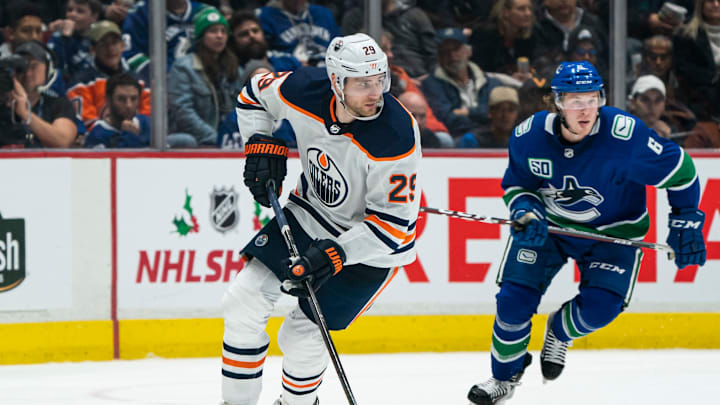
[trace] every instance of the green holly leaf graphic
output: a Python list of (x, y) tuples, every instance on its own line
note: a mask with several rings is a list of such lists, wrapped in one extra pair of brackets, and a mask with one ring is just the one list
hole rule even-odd
[(186, 190), (186, 194), (185, 203), (183, 208), (189, 213), (192, 218), (193, 215), (193, 211), (191, 206), (190, 203), (192, 197), (188, 194), (187, 189)]
[(192, 226), (187, 224), (182, 218), (178, 219), (176, 218), (172, 220), (175, 226), (178, 233), (183, 236), (187, 235), (193, 228)]

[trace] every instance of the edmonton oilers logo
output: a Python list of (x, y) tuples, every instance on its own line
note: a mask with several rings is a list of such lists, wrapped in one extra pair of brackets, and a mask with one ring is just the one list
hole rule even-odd
[(348, 194), (348, 189), (347, 182), (335, 163), (331, 157), (326, 153), (316, 148), (311, 148), (307, 150), (309, 179), (316, 196), (328, 207), (335, 207), (343, 203)]

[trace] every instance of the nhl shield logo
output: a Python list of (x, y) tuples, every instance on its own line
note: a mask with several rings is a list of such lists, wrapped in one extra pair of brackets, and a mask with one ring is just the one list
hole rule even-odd
[(234, 228), (239, 222), (238, 193), (234, 191), (233, 186), (228, 189), (222, 188), (213, 190), (210, 195), (210, 223), (215, 229), (222, 233), (226, 232)]
[(332, 124), (330, 127), (330, 132), (333, 134), (337, 134), (340, 132), (341, 128), (338, 124)]

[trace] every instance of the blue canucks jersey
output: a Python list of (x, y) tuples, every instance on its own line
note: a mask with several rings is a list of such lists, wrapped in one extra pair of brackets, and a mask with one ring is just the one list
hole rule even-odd
[(698, 207), (700, 186), (693, 162), (687, 153), (675, 143), (661, 137), (637, 118), (617, 108), (603, 107), (590, 134), (577, 144), (571, 144), (561, 141), (559, 115), (545, 111), (534, 114), (516, 127), (509, 142), (509, 164), (502, 182), (505, 202), (511, 210), (517, 202), (528, 199), (545, 207), (548, 220), (557, 225), (631, 239), (642, 238), (648, 231), (650, 222), (646, 206), (646, 184), (666, 189), (671, 207), (677, 208)]
[[(146, 77), (150, 61), (149, 42), (149, 1), (140, 1), (128, 12), (122, 27), (125, 49), (123, 56), (128, 62), (131, 69), (142, 77)], [(195, 1), (186, 0), (187, 6), (184, 15), (175, 15), (167, 11), (165, 37), (167, 44), (167, 70), (169, 70), (175, 60), (185, 55), (190, 48), (194, 30), (193, 19), (197, 13), (207, 6)]]

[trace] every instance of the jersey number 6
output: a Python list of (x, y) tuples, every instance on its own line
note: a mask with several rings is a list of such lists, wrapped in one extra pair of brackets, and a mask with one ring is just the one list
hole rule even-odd
[[(405, 203), (409, 201), (414, 201), (414, 193), (416, 186), (416, 174), (412, 174), (409, 178), (405, 175), (401, 174), (393, 174), (389, 180), (390, 184), (398, 184), (389, 192), (389, 202), (394, 203)], [(405, 187), (409, 188), (409, 192), (406, 194)]]

